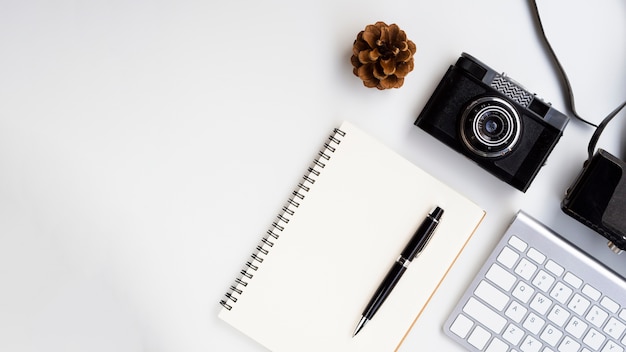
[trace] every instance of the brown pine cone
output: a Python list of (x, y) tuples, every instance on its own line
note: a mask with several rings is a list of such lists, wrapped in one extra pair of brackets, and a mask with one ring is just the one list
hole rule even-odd
[(416, 52), (416, 46), (411, 40), (407, 39), (406, 33), (395, 24), (388, 25), (380, 21), (372, 25), (367, 25), (365, 29), (358, 34), (353, 46), (353, 54), (351, 58), (354, 74), (362, 79), (365, 87), (375, 87), (381, 90), (391, 88), (398, 88), (403, 85), (405, 76), (414, 68), (413, 56)]

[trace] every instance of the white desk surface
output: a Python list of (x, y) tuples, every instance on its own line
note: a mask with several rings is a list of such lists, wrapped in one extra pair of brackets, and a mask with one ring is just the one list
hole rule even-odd
[[(262, 347), (217, 319), (220, 298), (328, 134), (346, 118), (487, 209), (486, 218), (401, 350), (460, 350), (440, 332), (442, 322), (481, 263), (519, 208), (623, 269), (626, 257), (609, 255), (605, 240), (562, 213), (559, 204), (565, 190), (580, 170), (592, 130), (573, 120), (528, 192), (520, 193), (415, 127), (414, 120), (449, 65), (464, 51), (513, 78), (565, 112), (562, 90), (533, 27), (526, 0), (424, 1), (323, 0), (304, 4), (278, 0), (196, 1), (66, 1), (6, 0), (0, 3), (0, 294), (0, 351), (151, 351), (264, 351)], [(622, 1), (538, 0), (548, 33), (572, 80), (580, 113), (597, 122), (626, 97), (626, 4)], [(379, 20), (398, 24), (418, 46), (414, 69), (401, 89), (385, 91), (365, 88), (352, 73), (350, 59), (352, 43), (360, 29)], [(599, 145), (624, 158), (624, 113), (610, 125)]]

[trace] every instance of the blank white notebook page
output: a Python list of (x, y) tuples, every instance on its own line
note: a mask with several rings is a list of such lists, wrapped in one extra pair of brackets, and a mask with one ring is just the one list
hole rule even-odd
[[(306, 175), (315, 182), (303, 181), (309, 191), (298, 189), (305, 199), (294, 198), (298, 205), (287, 202), (288, 212), (282, 214), (289, 222), (280, 222), (283, 231), (273, 229), (279, 238), (267, 237), (273, 245), (262, 244), (264, 250), (257, 254), (263, 261), (250, 260), (257, 270), (247, 270), (253, 278), (241, 277), (227, 306), (219, 312), (219, 317), (272, 351), (284, 352), (303, 351), (393, 351), (398, 347), (425, 305), (484, 216), (484, 211), (472, 202), (432, 177), (346, 121), (323, 149), (330, 159), (320, 158), (324, 165), (314, 164), (314, 172)], [(352, 334), (365, 306), (383, 278), (417, 228), (435, 206), (440, 206), (445, 212), (431, 241), (419, 257), (410, 266), (394, 290), (368, 325), (353, 339)]]

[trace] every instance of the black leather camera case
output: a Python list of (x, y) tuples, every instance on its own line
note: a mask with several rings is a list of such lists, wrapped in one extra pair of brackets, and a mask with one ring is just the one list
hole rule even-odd
[(582, 171), (573, 185), (567, 192), (566, 196), (561, 203), (561, 207), (564, 212), (605, 237), (621, 250), (626, 250), (626, 179), (623, 174), (626, 169), (626, 163), (602, 149), (599, 149), (590, 160), (586, 162)]

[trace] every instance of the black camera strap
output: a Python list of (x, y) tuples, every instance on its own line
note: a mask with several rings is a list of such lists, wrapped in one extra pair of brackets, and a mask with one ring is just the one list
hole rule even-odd
[(611, 112), (610, 114), (605, 117), (597, 127), (589, 143), (588, 148), (589, 160), (595, 152), (597, 143), (604, 129), (609, 122), (626, 106), (626, 101), (625, 101)]
[(541, 38), (555, 65), (563, 83), (567, 94), (567, 102), (573, 116), (579, 120), (595, 128), (595, 131), (590, 140), (588, 147), (588, 160), (591, 159), (595, 152), (597, 143), (606, 126), (626, 105), (626, 100), (618, 106), (597, 125), (581, 117), (576, 111), (575, 102), (573, 91), (568, 77), (545, 33), (543, 25), (540, 17), (538, 8), (535, 0), (529, 0), (531, 5), (531, 11)]

